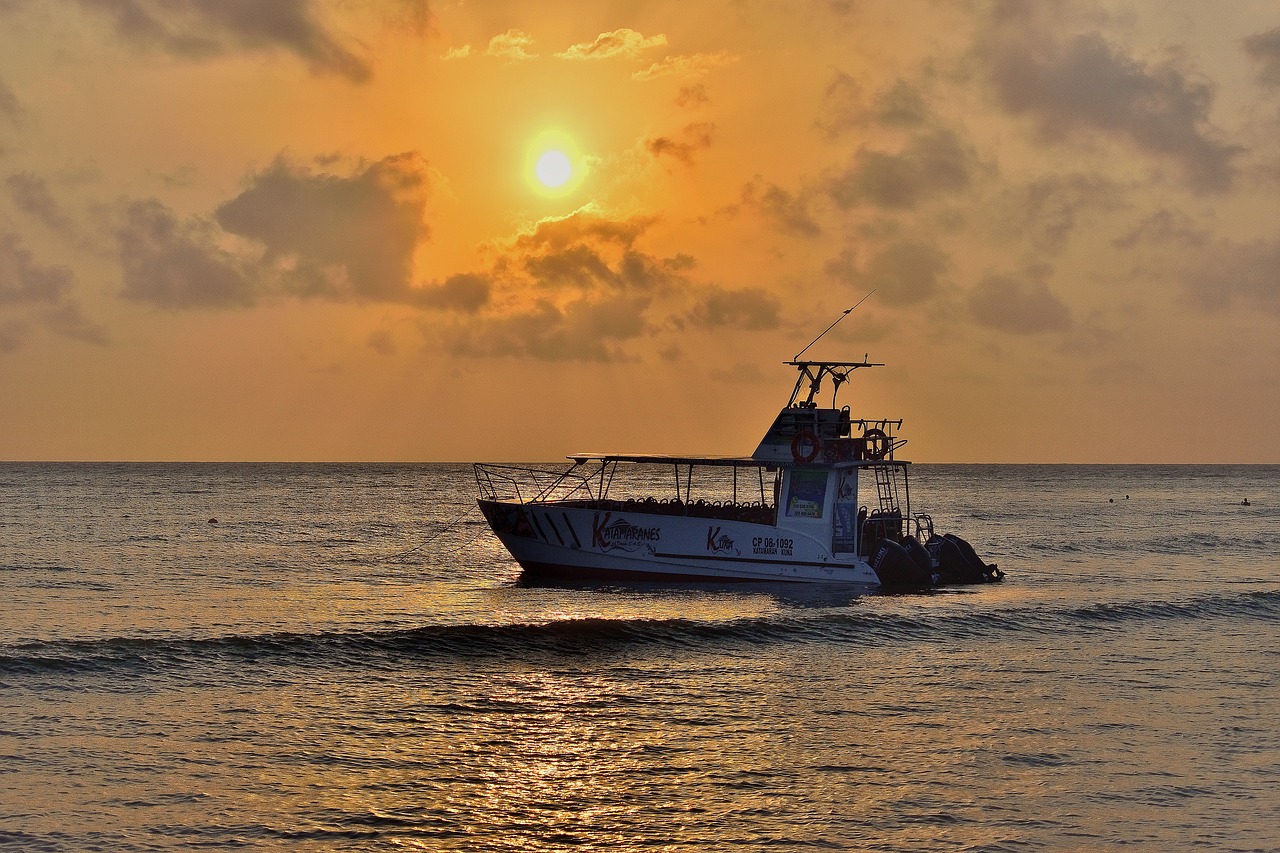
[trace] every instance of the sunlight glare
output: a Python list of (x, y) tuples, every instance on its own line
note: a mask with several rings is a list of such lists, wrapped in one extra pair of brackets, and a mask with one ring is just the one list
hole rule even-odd
[(535, 169), (539, 181), (548, 188), (558, 188), (565, 184), (572, 175), (572, 167), (568, 157), (564, 152), (554, 148), (544, 153), (539, 157)]

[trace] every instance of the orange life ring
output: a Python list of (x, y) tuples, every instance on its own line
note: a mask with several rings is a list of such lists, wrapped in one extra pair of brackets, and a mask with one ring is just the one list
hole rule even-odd
[(863, 438), (867, 458), (875, 460), (884, 459), (891, 449), (891, 443), (887, 435), (882, 429), (872, 427), (864, 431)]
[(796, 432), (791, 443), (791, 448), (794, 460), (799, 463), (806, 464), (815, 460), (821, 449), (821, 443), (814, 431), (803, 428)]

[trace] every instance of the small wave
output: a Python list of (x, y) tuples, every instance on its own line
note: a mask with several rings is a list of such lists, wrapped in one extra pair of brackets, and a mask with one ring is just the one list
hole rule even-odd
[(775, 643), (835, 643), (879, 647), (906, 642), (985, 639), (1000, 635), (1050, 630), (1111, 631), (1123, 624), (1156, 620), (1192, 620), (1221, 617), (1274, 619), (1280, 617), (1280, 589), (1181, 600), (1113, 603), (1071, 608), (1002, 609), (954, 614), (897, 615), (862, 611), (753, 617), (720, 621), (673, 618), (584, 618), (496, 625), (469, 624), (363, 631), (266, 634), (200, 638), (120, 638), (74, 641), (39, 641), (8, 645), (0, 654), (0, 676), (45, 673), (84, 674), (125, 671), (142, 674), (225, 665), (350, 666), (362, 669), (403, 666), (406, 660), (446, 663), (476, 658), (582, 657), (615, 654), (645, 648), (742, 650)]

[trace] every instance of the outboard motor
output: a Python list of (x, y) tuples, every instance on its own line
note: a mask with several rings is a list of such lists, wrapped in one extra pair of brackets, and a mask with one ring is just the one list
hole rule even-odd
[(871, 565), (879, 579), (882, 587), (889, 589), (928, 589), (936, 584), (936, 576), (928, 569), (922, 568), (903, 546), (889, 539), (882, 539), (877, 542)]
[(970, 584), (995, 582), (1003, 579), (1004, 573), (994, 564), (988, 565), (981, 560), (968, 542), (953, 534), (949, 533), (933, 537), (928, 544), (928, 549), (938, 561), (939, 571), (943, 583)]

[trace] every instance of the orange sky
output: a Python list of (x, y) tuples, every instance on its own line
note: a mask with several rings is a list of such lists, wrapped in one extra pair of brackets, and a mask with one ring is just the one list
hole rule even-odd
[[(1280, 12), (1272, 2), (1232, 2), (1229, 16), (1203, 2), (763, 2), (529, 2), (105, 0), (0, 1), (0, 460), (536, 460), (582, 451), (749, 453), (790, 391), (789, 357), (869, 290), (876, 293), (807, 355), (887, 362), (842, 394), (860, 416), (906, 418), (907, 458), (938, 462), (1280, 462)], [(563, 191), (539, 186), (530, 165), (550, 139), (564, 149), (576, 170)]]

